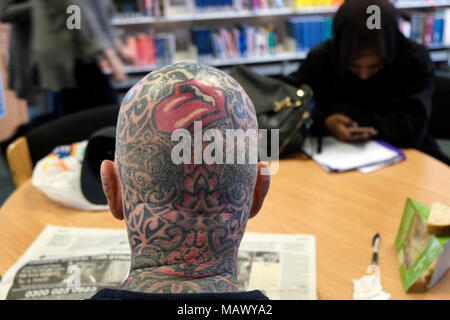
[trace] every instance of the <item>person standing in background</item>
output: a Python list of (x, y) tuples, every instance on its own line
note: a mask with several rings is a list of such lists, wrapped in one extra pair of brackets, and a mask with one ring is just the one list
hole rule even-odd
[[(288, 83), (297, 86), (303, 83), (309, 84), (313, 89), (316, 101), (316, 107), (313, 113), (313, 133), (320, 135), (329, 134), (343, 141), (354, 142), (376, 137), (401, 148), (416, 148), (433, 156), (448, 164), (450, 160), (440, 151), (438, 146), (428, 131), (428, 125), (431, 113), (433, 87), (434, 65), (426, 48), (404, 37), (398, 27), (398, 16), (395, 8), (388, 0), (347, 0), (339, 9), (334, 18), (333, 25), (333, 38), (313, 49), (297, 71), (285, 78)], [(370, 16), (367, 12), (368, 7), (376, 4), (380, 9), (381, 28), (368, 28), (367, 23)]]
[[(42, 0), (33, 2), (33, 52), (38, 68), (41, 87), (59, 93), (64, 115), (98, 106), (118, 104), (117, 98), (106, 75), (104, 75), (99, 65), (101, 59), (105, 58), (111, 67), (113, 79), (118, 82), (126, 80), (126, 72), (120, 56), (126, 61), (133, 62), (136, 57), (115, 38), (111, 20), (114, 9), (110, 0)], [(66, 9), (72, 5), (76, 5), (80, 10), (80, 18), (81, 24), (79, 29), (68, 29), (67, 22), (70, 15)]]

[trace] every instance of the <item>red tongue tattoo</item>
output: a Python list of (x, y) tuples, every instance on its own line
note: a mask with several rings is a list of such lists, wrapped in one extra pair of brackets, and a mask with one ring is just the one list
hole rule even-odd
[(155, 112), (155, 120), (156, 124), (159, 129), (170, 133), (177, 129), (187, 129), (193, 131), (194, 127), (194, 121), (202, 121), (202, 125), (204, 126), (220, 118), (225, 118), (224, 105), (225, 96), (221, 90), (212, 88), (209, 84), (199, 80), (176, 85), (176, 91), (174, 95), (157, 106)]

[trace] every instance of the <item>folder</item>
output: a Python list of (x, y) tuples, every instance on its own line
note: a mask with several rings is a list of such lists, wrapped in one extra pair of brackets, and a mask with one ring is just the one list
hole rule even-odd
[(363, 173), (368, 173), (402, 161), (406, 159), (405, 154), (399, 149), (381, 140), (371, 140), (363, 142), (349, 143), (340, 141), (333, 137), (322, 137), (322, 146), (319, 153), (319, 138), (311, 136), (304, 140), (303, 151), (321, 166), (325, 170), (329, 172), (343, 172), (353, 170), (358, 170)]

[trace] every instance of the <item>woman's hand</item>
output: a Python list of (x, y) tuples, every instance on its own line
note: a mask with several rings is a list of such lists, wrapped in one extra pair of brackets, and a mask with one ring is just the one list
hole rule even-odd
[(118, 52), (121, 58), (127, 63), (132, 65), (136, 65), (138, 62), (138, 58), (135, 51), (128, 46), (124, 44), (122, 40), (119, 37), (115, 39), (115, 44)]
[(123, 63), (117, 55), (113, 49), (105, 49), (103, 53), (108, 62), (110, 66), (111, 67), (113, 80), (117, 82), (121, 82), (127, 79), (127, 74), (124, 66)]
[(366, 127), (362, 128), (357, 126), (359, 125), (350, 118), (343, 114), (332, 114), (325, 119), (324, 124), (325, 129), (332, 135), (336, 138), (343, 141), (350, 142), (354, 142), (366, 140), (378, 134), (375, 128), (370, 127)]
[(127, 63), (128, 63), (132, 65), (136, 65), (138, 61), (137, 55), (135, 53), (132, 49), (126, 46), (121, 46), (123, 47), (120, 47), (119, 53), (122, 59)]

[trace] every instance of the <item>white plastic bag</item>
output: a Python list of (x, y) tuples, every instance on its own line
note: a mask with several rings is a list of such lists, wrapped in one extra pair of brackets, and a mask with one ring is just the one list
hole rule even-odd
[(93, 204), (86, 200), (82, 193), (80, 179), (82, 163), (85, 151), (88, 141), (84, 141), (57, 147), (48, 155), (39, 161), (34, 168), (32, 178), (32, 185), (36, 187), (51, 199), (72, 208), (89, 211), (105, 210), (109, 209), (107, 205), (99, 205)]

